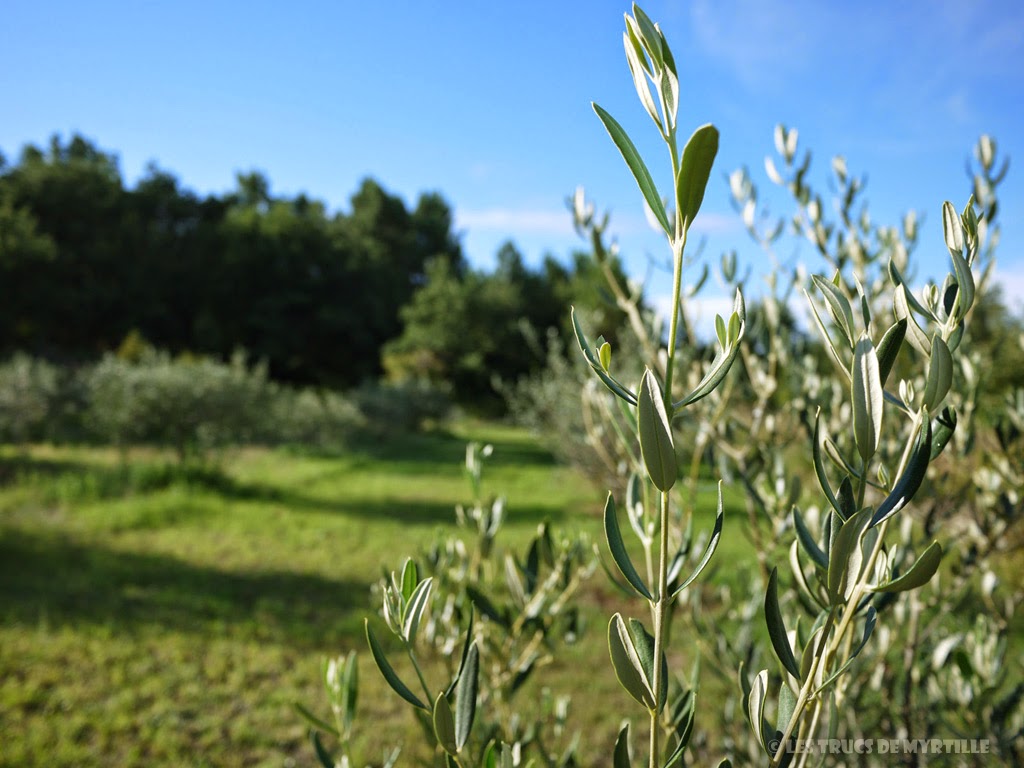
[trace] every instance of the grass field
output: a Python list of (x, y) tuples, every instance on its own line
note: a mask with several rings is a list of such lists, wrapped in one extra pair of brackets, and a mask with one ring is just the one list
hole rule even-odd
[[(485, 489), (509, 498), (509, 521), (498, 540), (506, 544), (525, 541), (543, 519), (598, 535), (602, 493), (553, 460), (525, 432), (498, 425), (464, 425), (453, 430), (374, 444), (337, 454), (249, 449), (224, 455), (217, 470), (181, 470), (160, 453), (138, 450), (125, 460), (114, 450), (38, 446), (0, 452), (0, 764), (11, 766), (52, 765), (312, 765), (306, 729), (289, 708), (294, 699), (326, 712), (319, 678), (322, 657), (364, 648), (362, 617), (375, 612), (368, 589), (385, 567), (394, 568), (442, 532), (455, 532), (453, 505), (470, 501), (462, 465), (466, 440), (487, 439), (497, 448), (485, 471)], [(587, 675), (586, 693), (611, 694), (627, 708), (607, 662), (602, 627), (615, 603), (599, 573), (588, 587), (591, 630), (550, 672), (551, 686), (578, 686), (580, 664), (606, 674)], [(363, 655), (361, 665), (360, 747), (366, 759), (377, 759), (384, 744), (404, 739), (411, 727), (409, 716)], [(610, 745), (620, 714), (603, 711), (588, 694), (574, 707), (578, 726), (606, 728)]]

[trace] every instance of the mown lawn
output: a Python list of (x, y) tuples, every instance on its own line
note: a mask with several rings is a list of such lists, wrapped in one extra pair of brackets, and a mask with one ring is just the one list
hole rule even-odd
[[(393, 568), (442, 533), (455, 533), (453, 506), (471, 501), (462, 463), (467, 439), (483, 439), (496, 445), (484, 475), (485, 489), (509, 497), (509, 520), (498, 541), (510, 546), (524, 542), (543, 519), (599, 537), (602, 494), (569, 469), (560, 466), (523, 431), (489, 423), (372, 444), (341, 453), (248, 449), (224, 455), (217, 470), (177, 470), (167, 455), (139, 450), (123, 458), (114, 450), (42, 447), (0, 452), (0, 765), (57, 765), (312, 765), (313, 758), (304, 727), (289, 707), (295, 699), (326, 713), (319, 677), (323, 657), (364, 648), (363, 617), (374, 612), (369, 589), (384, 567)], [(604, 622), (619, 603), (598, 572), (586, 589), (590, 631), (549, 673), (553, 689), (579, 687), (578, 669), (593, 669), (573, 706), (575, 724), (606, 730), (609, 746), (627, 699), (617, 688), (604, 648)], [(411, 719), (362, 653), (359, 745), (366, 760), (378, 759), (384, 746), (416, 735)], [(614, 696), (614, 712), (598, 703), (604, 696)]]

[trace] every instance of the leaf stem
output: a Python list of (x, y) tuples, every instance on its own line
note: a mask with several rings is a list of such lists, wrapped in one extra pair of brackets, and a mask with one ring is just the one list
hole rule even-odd
[(651, 710), (651, 726), (649, 762), (650, 768), (657, 768), (659, 764), (659, 719), (662, 690), (667, 683), (662, 678), (662, 668), (661, 659), (664, 652), (665, 618), (669, 599), (667, 585), (668, 557), (668, 537), (669, 495), (668, 491), (661, 491), (658, 581), (654, 611), (654, 631), (653, 690), (655, 706)]
[(411, 644), (405, 643), (406, 650), (422, 686), (428, 702), (432, 702), (433, 698), (431, 694), (420, 666), (418, 662)]
[(836, 615), (836, 607), (831, 607), (816, 652), (806, 679), (799, 693), (797, 701), (789, 721), (779, 741), (779, 747), (769, 764), (770, 768), (777, 768), (786, 754), (786, 745), (796, 726), (800, 721), (803, 715), (803, 711), (814, 687), (817, 671), (824, 658), (828, 635), (834, 623)]
[(686, 240), (686, 230), (684, 230), (680, 238), (673, 241), (673, 256), (674, 272), (673, 276), (672, 313), (670, 325), (668, 344), (664, 394), (668, 413), (673, 413), (672, 396), (672, 388), (680, 309), (682, 270), (682, 258)]

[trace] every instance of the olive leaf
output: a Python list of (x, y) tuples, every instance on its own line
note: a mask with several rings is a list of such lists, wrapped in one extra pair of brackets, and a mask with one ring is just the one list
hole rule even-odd
[(610, 621), (608, 631), (608, 642), (611, 659), (616, 676), (620, 683), (635, 700), (651, 710), (655, 709), (655, 700), (652, 680), (648, 679), (644, 664), (630, 631), (621, 615), (616, 612)]
[(689, 229), (700, 208), (719, 144), (719, 132), (712, 124), (706, 124), (696, 129), (687, 142), (684, 148), (676, 183), (677, 215), (681, 217), (681, 225), (684, 231)]
[(923, 480), (930, 460), (932, 447), (932, 430), (930, 421), (926, 419), (924, 427), (920, 432), (917, 443), (905, 470), (890, 493), (879, 506), (875, 512), (870, 524), (872, 528), (895, 514), (907, 504), (915, 495)]
[(866, 645), (872, 635), (877, 619), (877, 614), (874, 607), (869, 607), (866, 616), (864, 629), (860, 643), (853, 650), (843, 665), (833, 673), (818, 686), (815, 691), (815, 696), (824, 690), (850, 667), (856, 658)]
[(818, 545), (807, 526), (803, 516), (798, 508), (794, 506), (793, 511), (793, 522), (794, 526), (797, 530), (797, 537), (800, 541), (800, 544), (818, 567), (824, 568), (828, 568), (828, 557)]
[(812, 461), (815, 473), (821, 488), (833, 509), (840, 512), (840, 506), (828, 480), (822, 458), (822, 453), (820, 437), (820, 408), (816, 413), (813, 433), (812, 438)]
[(839, 288), (833, 283), (817, 275), (813, 275), (812, 280), (825, 299), (832, 316), (851, 349), (854, 345), (855, 331), (853, 312), (849, 301)]
[(765, 598), (764, 607), (770, 640), (777, 656), (785, 669), (796, 678), (800, 678), (800, 669), (792, 650), (788, 637), (778, 601), (777, 587), (778, 577), (777, 568), (773, 568), (770, 576)]
[(964, 241), (962, 227), (960, 217), (953, 205), (948, 201), (944, 201), (942, 208), (943, 230), (945, 242), (950, 253), (962, 256)]
[(664, 403), (661, 388), (652, 372), (646, 368), (637, 396), (637, 418), (641, 451), (647, 472), (656, 488), (664, 492), (672, 488), (676, 481), (677, 466), (671, 425)]
[(722, 481), (718, 482), (718, 503), (715, 522), (712, 533), (702, 558), (691, 574), (673, 591), (672, 596), (676, 596), (690, 585), (708, 565), (718, 547), (723, 528), (724, 518), (724, 510), (722, 494)]
[(767, 680), (768, 672), (765, 668), (758, 673), (751, 687), (747, 700), (747, 711), (751, 727), (761, 746), (767, 751), (767, 741), (766, 734), (769, 727), (764, 716), (765, 702), (767, 694)]
[(936, 409), (945, 397), (951, 387), (953, 363), (949, 348), (939, 335), (935, 334), (932, 339), (928, 373), (922, 403), (930, 411)]
[(674, 234), (669, 222), (664, 204), (647, 167), (629, 136), (619, 123), (605, 110), (596, 103), (592, 103), (592, 106), (626, 163), (641, 191), (646, 202), (658, 223), (669, 238)]
[(685, 407), (709, 395), (727, 375), (740, 350), (738, 342), (742, 339), (745, 333), (746, 321), (745, 301), (741, 290), (737, 288), (732, 311), (727, 328), (722, 320), (722, 330), (715, 329), (721, 340), (724, 336), (723, 345), (711, 364), (706, 374), (694, 389), (679, 401), (673, 403), (673, 414), (677, 414)]
[(631, 766), (629, 751), (629, 724), (625, 723), (619, 733), (614, 746), (613, 757), (613, 768), (630, 768)]
[(930, 455), (930, 460), (934, 460), (945, 448), (948, 442), (954, 433), (957, 425), (957, 414), (952, 408), (947, 406), (935, 419), (932, 426), (933, 434)]
[(835, 606), (841, 605), (842, 601), (848, 597), (859, 576), (863, 562), (863, 552), (859, 545), (861, 536), (869, 525), (871, 510), (869, 506), (857, 513), (844, 522), (832, 542), (829, 553), (828, 590), (831, 604)]
[(874, 592), (901, 592), (915, 589), (927, 583), (937, 571), (943, 554), (942, 546), (936, 541), (931, 544), (906, 573), (886, 583), (874, 588)]
[(431, 709), (425, 704), (404, 684), (388, 661), (385, 654), (373, 632), (368, 619), (365, 619), (365, 630), (369, 647), (374, 660), (389, 686), (400, 696), (411, 704), (429, 713)]
[[(627, 23), (627, 28), (623, 35), (623, 41), (627, 61), (638, 96), (649, 116), (660, 128), (661, 122), (648, 82), (649, 66), (638, 38), (638, 31), (634, 32), (633, 25)], [(626, 21), (632, 21), (628, 16)]]
[(920, 353), (928, 355), (930, 351), (930, 343), (927, 336), (918, 323), (911, 310), (911, 303), (920, 314), (930, 315), (914, 298), (912, 293), (906, 288), (905, 284), (900, 284), (896, 289), (894, 295), (894, 312), (897, 320), (907, 320), (907, 338)]
[(475, 640), (470, 646), (465, 661), (464, 668), (460, 670), (458, 683), (456, 687), (455, 736), (456, 749), (461, 750), (467, 742), (475, 716), (477, 701), (479, 670), (479, 651)]
[(859, 453), (866, 463), (877, 451), (881, 430), (883, 407), (884, 402), (879, 363), (876, 351), (870, 338), (865, 335), (859, 339), (854, 350), (854, 357), (851, 375), (851, 384), (854, 434)]
[[(584, 356), (591, 368), (598, 376), (608, 389), (631, 405), (636, 405), (636, 396), (626, 388), (607, 372), (606, 367), (599, 358), (600, 352), (596, 356), (580, 324), (575, 311), (575, 306), (571, 310), (571, 320), (576, 340)], [(607, 360), (610, 364), (610, 353)]]
[(879, 370), (879, 375), (883, 388), (896, 360), (906, 334), (908, 323), (905, 318), (897, 321), (887, 330), (878, 344), (877, 351)]
[(418, 584), (415, 588), (405, 607), (402, 618), (402, 637), (410, 644), (414, 643), (420, 622), (429, 600), (433, 582), (432, 577), (428, 577)]
[(604, 517), (604, 524), (606, 537), (613, 560), (621, 573), (637, 593), (649, 600), (654, 600), (654, 598), (644, 583), (634, 566), (626, 549), (617, 520), (616, 508), (613, 496), (609, 493), (605, 506)]
[(432, 718), (434, 732), (438, 742), (448, 754), (455, 755), (459, 752), (456, 741), (454, 717), (449, 702), (442, 692), (437, 697), (434, 704)]

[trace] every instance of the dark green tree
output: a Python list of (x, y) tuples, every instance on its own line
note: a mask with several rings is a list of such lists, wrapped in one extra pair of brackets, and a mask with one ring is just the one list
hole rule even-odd
[[(18, 314), (4, 327), (4, 347), (23, 346), (34, 352), (93, 354), (117, 342), (118, 330), (125, 325), (131, 301), (121, 286), (128, 263), (121, 236), (124, 222), (124, 190), (116, 158), (76, 135), (66, 145), (55, 135), (46, 153), (34, 146), (25, 148), (17, 165), (3, 172), (0, 197), (12, 217), (17, 210), (19, 241), (6, 243), (4, 259), (10, 282), (4, 280), (5, 305)], [(34, 231), (46, 237), (53, 247), (30, 235)]]
[(601, 314), (612, 332), (622, 323), (622, 311), (608, 305), (593, 285), (600, 274), (579, 268), (589, 262), (578, 257), (570, 270), (548, 255), (538, 270), (527, 268), (520, 253), (510, 241), (500, 247), (493, 273), (457, 268), (450, 261), (434, 260), (427, 269), (426, 280), (402, 311), (403, 333), (384, 347), (384, 364), (389, 376), (396, 379), (418, 379), (451, 384), (455, 398), (464, 405), (492, 412), (505, 408), (498, 382), (511, 383), (544, 367), (548, 358), (547, 337), (552, 330), (564, 336), (571, 303)]

